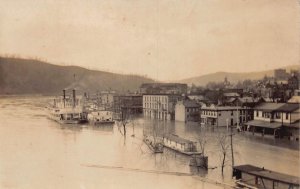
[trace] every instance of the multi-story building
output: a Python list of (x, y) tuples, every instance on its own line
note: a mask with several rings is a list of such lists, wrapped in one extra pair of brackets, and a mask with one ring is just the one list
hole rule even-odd
[(175, 120), (178, 121), (188, 122), (189, 121), (199, 121), (199, 117), (200, 106), (196, 101), (190, 100), (183, 100), (177, 102), (175, 108)]
[(164, 120), (174, 120), (175, 118), (175, 106), (178, 100), (179, 100), (183, 97), (180, 95), (160, 94), (144, 94), (143, 97), (143, 108), (144, 116), (146, 117)]
[(244, 124), (247, 126), (247, 130), (252, 132), (253, 134), (258, 132), (263, 135), (268, 134), (278, 137), (288, 136), (290, 138), (294, 138), (299, 140), (299, 131), (300, 109), (300, 103), (262, 103), (254, 108), (254, 120), (250, 121)]
[(223, 126), (227, 126), (240, 125), (245, 122), (249, 120), (251, 118), (251, 114), (249, 114), (249, 108), (242, 107), (226, 106), (214, 106), (216, 105), (206, 106), (205, 105), (201, 107), (201, 111), (200, 115), (201, 119), (201, 124), (203, 125), (218, 126), (216, 127)]
[(300, 88), (299, 85), (299, 80), (297, 76), (295, 75), (293, 76), (291, 76), (288, 80), (288, 88), (292, 90), (295, 90)]
[(140, 90), (141, 94), (175, 94), (179, 95), (186, 94), (187, 92), (187, 84), (177, 83), (145, 83), (140, 86)]
[(124, 113), (124, 112), (132, 114), (141, 114), (143, 111), (143, 96), (138, 94), (127, 94), (125, 95), (116, 95), (112, 98), (114, 99), (113, 105), (114, 119), (119, 119), (122, 112)]
[(116, 94), (116, 92), (114, 91), (101, 91), (99, 95), (101, 100), (101, 104), (109, 106), (112, 106), (113, 102), (113, 98)]

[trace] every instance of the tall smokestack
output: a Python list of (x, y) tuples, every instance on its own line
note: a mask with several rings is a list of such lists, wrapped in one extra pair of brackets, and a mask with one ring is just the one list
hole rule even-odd
[(73, 89), (73, 107), (77, 106), (76, 105), (76, 98), (75, 89)]
[(66, 91), (67, 90), (63, 89), (63, 100), (64, 106), (65, 108), (65, 103), (66, 95)]

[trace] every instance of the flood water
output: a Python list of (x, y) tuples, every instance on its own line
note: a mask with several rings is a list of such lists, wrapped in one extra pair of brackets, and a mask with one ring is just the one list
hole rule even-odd
[[(156, 122), (142, 118), (137, 118), (128, 125), (126, 138), (121, 134), (117, 125), (111, 126), (73, 125), (62, 125), (46, 118), (45, 106), (50, 97), (42, 97), (0, 97), (0, 188), (63, 188), (82, 189), (89, 188), (170, 188), (174, 189), (181, 188), (200, 189), (231, 188), (225, 185), (232, 185), (231, 172), (231, 159), (228, 153), (225, 171), (223, 177), (220, 168), (221, 163), (220, 148), (217, 141), (218, 136), (227, 132), (225, 128), (219, 130), (201, 129), (198, 124), (193, 123), (185, 125), (184, 123), (172, 121)], [(269, 137), (253, 136), (249, 134), (235, 133), (233, 139), (234, 157), (235, 165), (246, 164), (251, 164), (269, 169), (296, 176), (300, 176), (299, 163), (299, 143), (283, 140), (275, 140)], [(154, 155), (142, 141), (143, 129), (148, 128), (155, 125), (159, 132), (173, 133), (196, 141), (204, 131), (208, 139), (205, 151), (208, 156), (210, 170), (206, 171), (201, 169), (197, 170), (189, 166), (189, 158), (166, 149), (163, 154)], [(218, 182), (224, 184), (214, 184)]]

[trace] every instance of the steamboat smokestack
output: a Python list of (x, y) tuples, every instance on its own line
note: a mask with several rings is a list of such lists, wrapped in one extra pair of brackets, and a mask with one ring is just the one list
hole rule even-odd
[(65, 103), (66, 95), (66, 91), (67, 90), (63, 89), (63, 103), (65, 108)]
[(73, 89), (73, 107), (77, 106), (76, 105), (76, 98), (75, 89)]

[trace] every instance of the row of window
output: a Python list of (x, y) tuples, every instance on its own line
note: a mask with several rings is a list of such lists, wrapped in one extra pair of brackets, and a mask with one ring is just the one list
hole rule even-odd
[(159, 109), (157, 108), (167, 109), (167, 104), (163, 104), (151, 103), (144, 103), (144, 108)]
[[(217, 112), (215, 111), (202, 111), (201, 114), (206, 115), (213, 116), (217, 116)], [(221, 116), (221, 113), (219, 113), (219, 116)]]
[(167, 98), (169, 97), (165, 96), (144, 96), (144, 101), (156, 101), (167, 102), (168, 99)]
[[(281, 119), (281, 112), (269, 113), (271, 112), (262, 112), (262, 117), (265, 118), (277, 119)], [(285, 113), (285, 119), (288, 120), (289, 118), (289, 113)], [(256, 117), (259, 117), (259, 111), (256, 111)]]
[(197, 112), (198, 110), (198, 108), (187, 108), (186, 111), (189, 112)]

